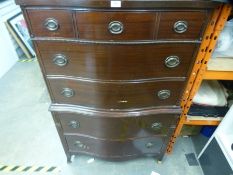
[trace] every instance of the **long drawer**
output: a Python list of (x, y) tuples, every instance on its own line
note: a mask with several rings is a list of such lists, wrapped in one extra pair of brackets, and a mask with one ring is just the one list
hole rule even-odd
[(166, 144), (169, 138), (170, 137), (151, 137), (132, 140), (122, 141), (117, 141), (101, 140), (88, 138), (80, 136), (68, 135), (69, 136), (65, 136), (68, 146), (68, 148), (69, 152), (76, 153), (83, 153), (88, 154), (94, 156), (105, 158), (127, 158), (145, 155), (151, 156), (155, 156), (161, 154), (163, 148)]
[(41, 59), (47, 75), (60, 75), (73, 76), (92, 79), (113, 80), (124, 80), (147, 79), (153, 78), (176, 77), (186, 77), (193, 62), (192, 60), (195, 54), (196, 49), (198, 45), (194, 44), (164, 44), (142, 45), (117, 45), (95, 44), (83, 44), (59, 42), (43, 42), (37, 41), (36, 44), (39, 50)]
[(163, 113), (155, 115), (151, 115), (134, 117), (131, 116), (127, 117), (107, 117), (92, 115), (80, 114), (65, 112), (52, 112), (57, 117), (60, 122), (65, 135), (71, 135), (77, 134), (96, 138), (100, 138), (112, 140), (123, 140), (129, 138), (148, 137), (158, 135), (168, 136), (170, 131), (175, 127), (177, 120), (179, 116), (178, 114), (165, 114)]
[(88, 40), (140, 40), (173, 39), (179, 40), (188, 39), (186, 40), (194, 39), (199, 40), (202, 33), (205, 28), (208, 15), (205, 10), (195, 11), (189, 11), (180, 9), (180, 11), (170, 11), (168, 10), (163, 12), (155, 11), (132, 11), (128, 12), (112, 10), (108, 11), (100, 10), (102, 11), (88, 11), (68, 9), (27, 9), (27, 15), (30, 21), (29, 25), (33, 36), (40, 37), (55, 37), (78, 38)]
[(126, 83), (116, 82), (118, 83), (104, 82), (93, 82), (77, 80), (57, 78), (55, 77), (48, 79), (48, 84), (52, 95), (52, 99), (53, 103), (70, 104), (78, 105), (83, 106), (95, 108), (114, 109), (134, 109), (147, 107), (158, 106), (179, 106), (180, 99), (182, 94), (185, 83), (185, 81), (168, 81), (148, 82)]

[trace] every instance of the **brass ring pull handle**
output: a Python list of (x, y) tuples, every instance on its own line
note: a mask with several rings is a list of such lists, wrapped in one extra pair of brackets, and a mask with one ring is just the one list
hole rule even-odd
[(78, 148), (85, 149), (89, 149), (89, 146), (85, 145), (85, 144), (78, 140), (76, 141), (75, 141), (74, 145), (78, 147)]
[(77, 121), (73, 120), (71, 121), (70, 121), (68, 125), (72, 128), (75, 129), (79, 128), (80, 127), (80, 123)]
[(63, 88), (63, 91), (62, 89), (61, 95), (63, 95), (65, 97), (70, 98), (74, 96), (74, 94), (75, 94), (73, 89), (67, 88)]
[(44, 23), (45, 28), (50, 31), (57, 31), (59, 28), (59, 24), (57, 20), (53, 18), (47, 18)]
[(180, 62), (180, 60), (178, 56), (170, 56), (165, 59), (165, 63), (166, 67), (170, 68), (174, 68), (178, 66), (179, 66)]
[(151, 142), (147, 142), (149, 143), (146, 143), (145, 147), (146, 145), (146, 148), (150, 148), (154, 147), (154, 144)]
[(123, 24), (119, 21), (113, 21), (109, 23), (108, 29), (111, 34), (116, 34), (114, 35), (118, 34), (121, 34), (123, 32), (124, 28)]
[(152, 122), (151, 129), (154, 130), (160, 130), (162, 128), (162, 124), (157, 122), (153, 123)]
[(177, 21), (176, 23), (175, 21), (174, 27), (174, 31), (177, 33), (183, 33), (187, 31), (188, 27), (188, 23), (185, 21)]
[(158, 95), (158, 98), (162, 100), (168, 99), (169, 98), (171, 94), (170, 90), (160, 90), (157, 95)]
[(53, 61), (54, 64), (61, 67), (66, 66), (68, 62), (68, 60), (65, 55), (59, 54), (58, 54), (54, 56)]

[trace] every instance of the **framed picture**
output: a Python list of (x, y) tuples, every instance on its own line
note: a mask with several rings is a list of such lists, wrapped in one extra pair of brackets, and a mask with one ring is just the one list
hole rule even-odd
[(24, 18), (22, 13), (21, 12), (19, 13), (7, 20), (6, 24), (11, 34), (12, 34), (16, 41), (22, 49), (27, 57), (30, 59), (34, 57), (35, 57), (35, 53), (33, 47), (32, 41), (31, 41), (27, 26)]

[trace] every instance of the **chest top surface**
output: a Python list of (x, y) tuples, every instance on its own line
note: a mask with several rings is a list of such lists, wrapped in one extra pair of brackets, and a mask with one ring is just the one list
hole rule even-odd
[[(212, 0), (120, 0), (120, 8), (213, 8), (217, 5), (219, 4), (219, 3), (211, 1)], [(26, 6), (48, 6), (65, 7), (69, 7), (88, 8), (111, 8), (111, 0), (59, 0), (15, 0), (17, 5)]]

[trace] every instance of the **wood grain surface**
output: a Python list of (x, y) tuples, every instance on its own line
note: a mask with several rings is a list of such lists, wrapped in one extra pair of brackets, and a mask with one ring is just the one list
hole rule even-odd
[[(78, 81), (66, 79), (62, 79), (58, 78), (52, 79), (50, 78), (48, 81), (50, 88), (52, 96), (52, 103), (72, 104), (89, 107), (95, 108), (118, 109), (125, 109), (129, 108), (134, 109), (146, 107), (159, 106), (172, 106), (179, 105), (180, 99), (184, 88), (185, 82), (183, 81), (160, 81), (156, 82), (136, 83), (104, 83), (98, 82)], [(163, 100), (159, 99), (158, 94), (160, 90), (171, 90), (171, 96), (167, 99)], [(64, 88), (69, 88), (74, 90), (74, 96), (69, 98), (65, 97), (61, 94)]]
[[(72, 12), (69, 10), (51, 10), (40, 9), (36, 10), (27, 10), (27, 15), (29, 19), (30, 22), (29, 23), (31, 28), (31, 32), (33, 36), (42, 37), (56, 37), (71, 38), (75, 38), (75, 34), (76, 30), (74, 26), (72, 16)], [(49, 31), (44, 25), (47, 19), (51, 18), (57, 20), (59, 27), (57, 31)]]
[(69, 112), (65, 113), (58, 113), (54, 113), (59, 119), (65, 135), (73, 135), (77, 133), (87, 136), (97, 138), (107, 139), (114, 140), (122, 140), (130, 138), (147, 137), (155, 135), (162, 135), (167, 136), (172, 126), (174, 129), (179, 115), (173, 114), (164, 114), (152, 115), (136, 117), (113, 117), (93, 116), (80, 114), (70, 113)]
[[(155, 78), (178, 77), (188, 77), (188, 72), (192, 66), (195, 53), (198, 44), (160, 44), (138, 45), (118, 45), (84, 44), (61, 42), (55, 42), (37, 41), (36, 44), (40, 53), (40, 57), (44, 67), (46, 75), (62, 75), (79, 77), (91, 79), (110, 80), (127, 80), (148, 79)], [(165, 64), (165, 59), (170, 56), (178, 56), (180, 59), (180, 66), (173, 68), (168, 68)], [(66, 66), (60, 67), (53, 63), (53, 60), (56, 54), (62, 54), (67, 58), (68, 62)]]
[(81, 136), (70, 135), (66, 135), (68, 136), (65, 136), (68, 144), (69, 151), (71, 152), (78, 153), (82, 153), (98, 157), (106, 158), (110, 158), (114, 159), (135, 157), (144, 155), (153, 156), (157, 156), (163, 152), (162, 150), (168, 139), (168, 137), (162, 136), (156, 137), (141, 138), (133, 140), (120, 141), (100, 140), (93, 139)]

